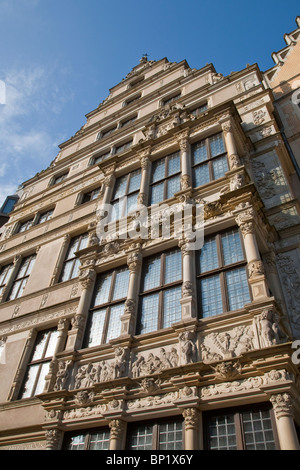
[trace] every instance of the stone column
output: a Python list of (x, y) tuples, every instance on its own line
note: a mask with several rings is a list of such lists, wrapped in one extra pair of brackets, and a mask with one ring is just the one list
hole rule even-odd
[(115, 451), (120, 450), (122, 450), (124, 446), (126, 430), (126, 422), (120, 419), (114, 419), (109, 422), (110, 432), (110, 443), (109, 450)]
[(139, 248), (137, 251), (134, 251), (128, 254), (127, 258), (127, 262), (130, 272), (127, 299), (125, 303), (125, 310), (124, 314), (121, 318), (122, 325), (121, 328), (121, 335), (131, 334), (135, 334), (136, 316), (140, 279), (142, 260), (142, 255)]
[(196, 408), (185, 408), (182, 414), (184, 418), (185, 428), (185, 450), (199, 450), (199, 431), (201, 415), (200, 411)]
[(194, 287), (195, 279), (195, 269), (194, 250), (188, 250), (188, 241), (183, 237), (179, 240), (178, 244), (181, 250), (182, 256), (182, 296), (180, 302), (182, 306), (182, 319), (188, 319), (196, 317), (196, 312), (195, 291)]
[(277, 430), (279, 438), (281, 450), (300, 450), (299, 442), (294, 423), (293, 416), (293, 401), (291, 396), (287, 392), (282, 394), (272, 395), (270, 399), (271, 403), (272, 403), (276, 418)]
[(46, 430), (46, 450), (60, 450), (63, 438), (63, 432), (60, 430), (56, 428), (57, 429), (50, 429)]
[(82, 346), (83, 337), (86, 323), (96, 278), (96, 273), (92, 266), (81, 271), (80, 277), (80, 281), (82, 288), (81, 294), (76, 314), (71, 321), (72, 325), (72, 329), (69, 333), (68, 339), (67, 341), (66, 350), (76, 350), (81, 348)]
[(234, 135), (234, 127), (232, 121), (228, 116), (224, 122), (220, 121), (223, 133), (228, 157), (230, 171), (237, 168), (242, 165), (241, 164), (236, 145)]
[(189, 190), (192, 186), (192, 180), (191, 163), (190, 150), (190, 146), (188, 138), (189, 134), (188, 132), (182, 134), (178, 137), (178, 141), (180, 149), (181, 161), (181, 190)]
[(256, 217), (254, 208), (250, 207), (237, 215), (235, 219), (241, 230), (244, 241), (244, 245), (248, 267), (249, 283), (251, 287), (253, 300), (259, 300), (266, 297), (269, 297), (269, 290), (266, 281), (263, 262), (262, 262), (258, 247), (255, 233), (256, 225)]
[(141, 180), (140, 191), (138, 197), (138, 204), (146, 206), (148, 206), (149, 188), (150, 177), (151, 169), (151, 162), (149, 158), (150, 153), (150, 149), (147, 149), (139, 155), (139, 157), (141, 165), (142, 172), (141, 173)]

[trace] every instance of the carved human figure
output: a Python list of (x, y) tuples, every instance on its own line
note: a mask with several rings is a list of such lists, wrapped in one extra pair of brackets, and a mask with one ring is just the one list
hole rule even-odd
[(181, 343), (182, 363), (187, 364), (191, 363), (195, 361), (196, 353), (197, 352), (196, 347), (190, 336), (190, 332), (184, 332), (180, 334), (179, 339)]
[(54, 388), (54, 390), (61, 390), (65, 389), (69, 375), (69, 369), (70, 365), (72, 362), (71, 360), (67, 361), (66, 362), (62, 360), (63, 361), (59, 361), (58, 366), (58, 370), (56, 376), (56, 382)]

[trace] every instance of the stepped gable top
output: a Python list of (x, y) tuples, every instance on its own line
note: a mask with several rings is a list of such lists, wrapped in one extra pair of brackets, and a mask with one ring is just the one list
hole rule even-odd
[(300, 40), (300, 16), (297, 16), (296, 19), (297, 29), (291, 32), (284, 35), (284, 39), (287, 45), (284, 48), (277, 52), (272, 52), (272, 58), (275, 64), (272, 68), (268, 69), (264, 74), (267, 81), (270, 83), (272, 82), (279, 71), (284, 64), (291, 51), (294, 47)]

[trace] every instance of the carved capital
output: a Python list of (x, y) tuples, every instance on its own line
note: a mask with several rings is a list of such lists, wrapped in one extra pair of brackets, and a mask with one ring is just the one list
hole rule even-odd
[(96, 272), (92, 269), (85, 269), (81, 271), (79, 278), (80, 283), (83, 289), (89, 289), (92, 287), (93, 287), (96, 276)]
[(142, 254), (139, 252), (131, 252), (127, 257), (127, 264), (129, 268), (130, 272), (134, 273), (138, 272), (142, 262)]
[(248, 268), (249, 278), (251, 279), (259, 276), (264, 275), (265, 271), (264, 270), (264, 266), (262, 261), (258, 260), (257, 261), (253, 261), (249, 263), (248, 264)]
[(184, 418), (185, 426), (186, 430), (190, 429), (197, 430), (199, 426), (200, 420), (200, 413), (198, 409), (196, 408), (187, 408), (185, 409), (184, 409), (182, 414)]
[(123, 437), (125, 429), (125, 422), (119, 419), (113, 419), (115, 420), (111, 420), (109, 424), (110, 430), (110, 436), (111, 438), (121, 440)]
[(185, 174), (181, 176), (180, 182), (181, 186), (181, 190), (186, 190), (192, 187), (192, 181), (190, 175), (186, 174)]
[(57, 429), (50, 429), (46, 431), (46, 450), (58, 450), (62, 439), (63, 434), (61, 430)]
[(270, 400), (273, 406), (274, 411), (277, 418), (278, 420), (282, 417), (293, 417), (294, 412), (293, 405), (293, 400), (291, 396), (287, 393), (282, 393), (284, 394), (280, 394), (272, 395), (270, 399)]

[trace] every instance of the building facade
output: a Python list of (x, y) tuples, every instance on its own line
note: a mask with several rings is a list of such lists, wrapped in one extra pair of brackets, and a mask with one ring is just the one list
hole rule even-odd
[[(186, 61), (171, 63), (165, 58), (154, 62), (144, 57), (95, 110), (87, 114), (84, 126), (60, 148), (59, 154), (48, 168), (23, 184), (23, 192), (5, 226), (0, 242), (0, 404), (0, 449), (107, 449), (114, 450), (283, 449), (299, 449), (300, 392), (298, 343), (300, 331), (299, 179), (297, 165), (300, 153), (297, 133), (281, 117), (280, 73), (288, 83), (300, 72), (286, 62), (299, 53), (300, 28), (292, 33), (289, 52), (277, 71), (263, 73), (256, 64), (224, 77), (210, 64), (200, 69), (191, 69)], [(188, 225), (179, 232), (177, 222), (189, 211)], [(195, 234), (205, 234), (201, 244), (194, 243)]]

